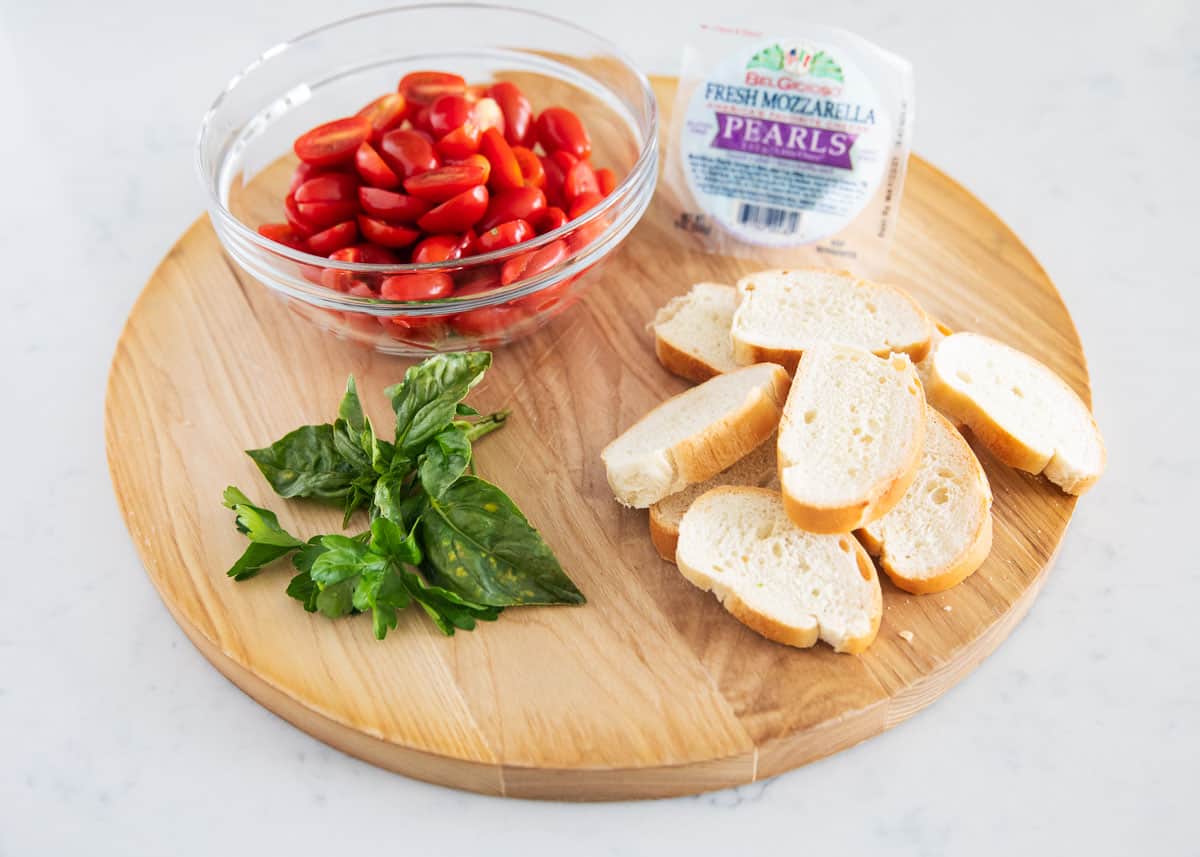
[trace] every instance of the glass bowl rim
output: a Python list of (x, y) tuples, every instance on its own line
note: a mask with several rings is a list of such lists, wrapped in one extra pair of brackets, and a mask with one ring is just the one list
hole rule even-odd
[[(455, 272), (502, 261), (545, 247), (602, 216), (633, 195), (650, 171), (657, 172), (659, 120), (657, 101), (649, 81), (627, 54), (609, 40), (564, 18), (510, 5), (479, 2), (434, 2), (394, 5), (343, 17), (303, 32), (269, 47), (234, 75), (216, 97), (203, 116), (194, 147), (194, 164), (212, 213), (216, 213), (223, 226), (250, 243), (296, 264), (364, 274), (386, 274)], [(600, 204), (558, 228), (517, 245), (452, 261), (421, 263), (359, 263), (334, 260), (289, 247), (265, 237), (235, 216), (221, 200), (215, 177), (205, 168), (204, 147), (217, 111), (246, 76), (287, 49), (307, 39), (352, 22), (405, 11), (440, 9), (478, 9), (522, 15), (571, 29), (598, 43), (637, 80), (649, 123), (637, 158), (625, 177)], [(316, 284), (312, 296), (324, 304), (367, 305), (394, 309), (403, 307), (424, 308), (454, 304), (455, 297), (414, 301), (356, 298)], [(529, 280), (518, 280), (494, 290), (506, 295)], [(605, 231), (621, 224), (615, 219)], [(541, 273), (533, 279), (546, 278)]]

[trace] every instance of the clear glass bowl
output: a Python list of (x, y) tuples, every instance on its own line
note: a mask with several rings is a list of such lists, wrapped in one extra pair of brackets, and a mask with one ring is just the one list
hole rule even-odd
[[(197, 169), (206, 194), (211, 221), (225, 250), (243, 270), (287, 300), (292, 308), (325, 329), (388, 353), (412, 355), (495, 346), (524, 336), (569, 307), (595, 278), (594, 271), (639, 221), (653, 194), (658, 171), (656, 102), (648, 81), (614, 45), (566, 21), (522, 9), (478, 4), (428, 4), (387, 9), (346, 18), (272, 47), (229, 82), (203, 119), (197, 143)], [(552, 105), (566, 105), (580, 115), (593, 140), (592, 164), (612, 168), (620, 182), (603, 202), (561, 228), (511, 248), (446, 263), (377, 265), (334, 261), (286, 247), (257, 234), (259, 224), (283, 221), (283, 205), (296, 159), (290, 148), (295, 138), (312, 127), (355, 112), (378, 96), (393, 91), (404, 73), (425, 69), (451, 71), (475, 84), (509, 79), (519, 84), (533, 103), (535, 114)], [(405, 272), (445, 272), (454, 278), (455, 292), (447, 299), (402, 302), (346, 293), (346, 285), (362, 283), (377, 292), (384, 277)], [(554, 262), (535, 274), (500, 285), (504, 263), (540, 250), (539, 260)]]

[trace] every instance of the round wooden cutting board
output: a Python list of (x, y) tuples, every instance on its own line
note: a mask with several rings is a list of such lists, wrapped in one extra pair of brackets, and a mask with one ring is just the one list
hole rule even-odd
[[(510, 406), (513, 419), (477, 446), (479, 473), (504, 487), (544, 535), (589, 601), (582, 607), (510, 609), (496, 622), (446, 639), (415, 609), (401, 615), (399, 627), (380, 643), (363, 616), (334, 621), (306, 613), (283, 593), (292, 569), (285, 562), (242, 584), (223, 574), (246, 545), (220, 501), (224, 486), (235, 483), (297, 534), (339, 531), (340, 511), (276, 499), (242, 449), (263, 446), (300, 424), (331, 420), (348, 373), (355, 375), (375, 425), (391, 425), (382, 389), (400, 378), (409, 361), (382, 356), (319, 331), (227, 261), (206, 218), (199, 220), (167, 255), (135, 305), (114, 356), (106, 404), (107, 449), (116, 495), (148, 574), (182, 629), (217, 668), (261, 704), (323, 741), (379, 766), (429, 781), (496, 795), (565, 799), (664, 797), (749, 783), (828, 755), (887, 729), (923, 708), (970, 671), (1010, 633), (1039, 592), (1076, 503), (1047, 482), (1003, 467), (977, 447), (994, 490), (994, 549), (977, 574), (944, 595), (910, 596), (883, 582), (885, 610), (877, 641), (860, 657), (774, 645), (745, 628), (654, 553), (645, 515), (613, 502), (598, 452), (613, 436), (686, 384), (659, 368), (645, 324), (657, 307), (698, 280), (732, 281), (755, 262), (689, 253), (680, 248), (667, 206), (657, 200), (578, 305), (532, 337), (497, 351), (494, 368), (469, 400), (483, 411)], [(950, 327), (977, 330), (1025, 350), (1054, 368), (1089, 402), (1086, 364), (1069, 313), (1038, 262), (985, 206), (931, 165), (912, 158), (890, 277)], [(671, 81), (658, 81), (660, 105), (670, 105)]]

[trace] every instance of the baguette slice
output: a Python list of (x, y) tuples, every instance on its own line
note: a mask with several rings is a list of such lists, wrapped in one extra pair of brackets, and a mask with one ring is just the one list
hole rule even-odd
[(929, 318), (913, 298), (898, 288), (859, 279), (848, 273), (815, 269), (765, 271), (744, 277), (736, 284), (740, 300), (731, 325), (733, 358), (740, 364), (768, 361), (777, 362), (793, 373), (803, 353), (814, 345), (827, 342), (857, 347), (883, 357), (892, 352), (905, 352), (915, 361), (921, 360), (928, 351), (934, 328)]
[(687, 294), (675, 297), (658, 311), (651, 325), (655, 334), (655, 349), (659, 360), (667, 371), (693, 381), (702, 382), (714, 376), (740, 368), (734, 360), (730, 338), (730, 329), (737, 302), (737, 290), (731, 286), (712, 283), (696, 283)]
[(956, 333), (944, 339), (936, 348), (930, 379), (930, 399), (939, 410), (963, 424), (1001, 461), (1032, 474), (1041, 473), (1068, 493), (1079, 495), (1088, 490), (1103, 472), (1106, 460), (1104, 441), (1089, 409), (1072, 389), (1052, 370), (1028, 355), (985, 336), (971, 333)]
[(619, 503), (643, 509), (691, 484), (709, 479), (750, 452), (776, 430), (790, 381), (783, 368), (773, 364), (758, 364), (713, 378), (662, 403), (607, 446), (600, 455), (606, 466), (608, 481)]
[(677, 558), (678, 569), (694, 586), (713, 592), (727, 610), (742, 623), (771, 640), (798, 647), (810, 647), (822, 638), (838, 652), (860, 653), (876, 636), (882, 612), (881, 588), (873, 564), (861, 545), (850, 535), (818, 535), (801, 530), (789, 521), (778, 493), (767, 489), (728, 486), (711, 489), (693, 502), (681, 521)]
[(712, 488), (729, 485), (777, 488), (777, 474), (775, 438), (771, 437), (742, 459), (710, 479), (690, 486), (652, 505), (649, 511), (649, 526), (651, 539), (660, 556), (665, 560), (674, 562), (679, 533), (679, 523), (694, 500)]
[(923, 387), (928, 391), (930, 376), (932, 370), (933, 356), (939, 343), (953, 332), (949, 327), (936, 320), (932, 322), (934, 326), (931, 337), (929, 350), (921, 360), (913, 363)]
[(890, 512), (855, 533), (898, 588), (918, 595), (950, 589), (975, 572), (986, 558), (992, 545), (991, 492), (985, 472), (971, 448), (950, 422), (933, 408), (927, 408), (924, 449), (917, 475), (899, 504)]
[(885, 359), (858, 348), (825, 344), (811, 348), (800, 363), (783, 412), (777, 448), (780, 481), (787, 514), (799, 527), (817, 533), (847, 533), (882, 516), (898, 504), (911, 483), (921, 459), (925, 425), (925, 399), (913, 365), (905, 355), (895, 354)]

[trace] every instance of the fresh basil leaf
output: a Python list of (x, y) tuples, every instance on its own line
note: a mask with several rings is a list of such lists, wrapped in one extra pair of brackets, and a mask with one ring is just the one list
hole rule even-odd
[(395, 444), (400, 451), (413, 458), (433, 436), (439, 433), (454, 419), (458, 405), (470, 389), (478, 383), (491, 364), (491, 352), (438, 354), (408, 369), (402, 382), (386, 390), (396, 416)]
[(302, 545), (300, 541), (282, 529), (275, 514), (269, 510), (253, 505), (243, 492), (233, 486), (227, 486), (223, 496), (224, 505), (235, 512), (235, 525), (239, 532), (247, 536), (251, 542), (241, 556), (227, 572), (228, 576), (240, 581), (255, 576), (263, 567), (288, 554)]
[(361, 436), (362, 447), (367, 453), (370, 459), (372, 470), (378, 475), (384, 474), (390, 469), (395, 453), (395, 448), (393, 444), (377, 437), (370, 421), (366, 418), (364, 429)]
[(317, 599), (320, 593), (320, 589), (305, 570), (297, 574), (292, 578), (286, 590), (287, 595), (302, 602), (304, 609), (309, 613), (317, 611)]
[(354, 377), (350, 375), (347, 380), (345, 393), (338, 409), (338, 418), (343, 421), (356, 433), (361, 433), (364, 428), (365, 418), (358, 394)]
[(302, 426), (265, 448), (247, 451), (277, 494), (284, 498), (309, 497), (326, 500), (343, 501), (356, 477), (363, 475), (362, 461), (367, 458), (360, 448), (357, 456), (349, 459), (342, 454), (346, 446), (343, 432), (335, 433), (332, 424)]
[[(410, 478), (411, 470), (405, 469), (402, 464), (394, 467), (380, 477), (376, 483), (373, 499), (374, 509), (378, 510), (379, 514), (397, 523), (403, 528), (408, 529), (411, 525), (411, 519), (407, 518), (404, 513), (406, 498), (410, 495), (412, 482)], [(393, 460), (394, 465), (399, 464), (398, 460)]]
[(430, 498), (420, 519), (421, 542), (433, 583), (455, 592), (471, 603), (494, 606), (572, 603), (584, 603), (585, 599), (566, 574), (546, 543), (502, 490), (478, 477), (463, 475), (438, 498)]
[(456, 407), (456, 414), (460, 416), (479, 416), (480, 412), (473, 407), (465, 403), (460, 402)]
[(452, 427), (441, 432), (433, 438), (425, 448), (418, 471), (419, 478), (424, 491), (433, 498), (440, 498), (444, 493), (467, 469), (471, 460), (472, 446), (463, 431)]
[(415, 532), (415, 527), (406, 532), (397, 524), (388, 518), (380, 517), (372, 521), (370, 549), (373, 553), (399, 563), (417, 565), (423, 560)]
[(321, 544), (325, 549), (313, 562), (309, 575), (321, 586), (323, 590), (371, 570), (380, 568), (386, 565), (386, 559), (370, 552), (367, 546), (358, 540), (338, 535), (328, 535), (321, 538)]
[(450, 636), (454, 634), (456, 628), (473, 631), (477, 621), (495, 621), (503, 608), (475, 604), (465, 600), (454, 592), (429, 583), (419, 574), (408, 572), (403, 572), (408, 591), (443, 634)]
[(353, 593), (357, 582), (353, 577), (330, 586), (323, 587), (316, 598), (315, 604), (318, 610), (324, 615), (330, 618), (337, 618), (349, 614), (353, 609)]

